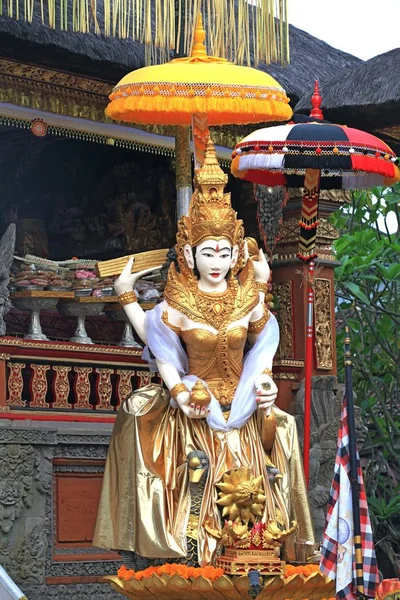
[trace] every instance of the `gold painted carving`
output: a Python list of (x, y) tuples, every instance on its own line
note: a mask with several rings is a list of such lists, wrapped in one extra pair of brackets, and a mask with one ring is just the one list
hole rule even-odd
[(279, 228), (279, 244), (297, 243), (299, 239), (300, 228), (299, 225), (299, 218), (292, 217), (283, 220)]
[(105, 122), (104, 110), (111, 88), (109, 84), (91, 79), (40, 67), (29, 65), (6, 59), (0, 59), (0, 101), (13, 103), (23, 107), (27, 107), (52, 112), (58, 114)]
[(117, 379), (117, 390), (118, 406), (127, 398), (132, 394), (133, 390), (132, 382), (132, 378), (135, 374), (135, 370), (128, 370), (116, 369)]
[(9, 363), (9, 367), (8, 388), (9, 397), (7, 401), (7, 404), (19, 406), (25, 406), (26, 402), (22, 398), (23, 385), (22, 370), (27, 365), (24, 363)]
[(274, 290), (278, 300), (278, 320), (280, 328), (280, 341), (276, 358), (279, 360), (293, 357), (294, 353), (293, 332), (293, 317), (292, 294), (292, 281), (287, 281), (278, 284), (274, 284)]
[(31, 407), (48, 407), (48, 404), (46, 402), (46, 396), (48, 388), (46, 373), (50, 369), (50, 365), (31, 364), (30, 366), (33, 372), (31, 383), (31, 392), (32, 396), (29, 405)]
[(91, 389), (89, 374), (93, 372), (93, 369), (90, 367), (74, 367), (74, 369), (76, 376), (74, 384), (75, 397), (75, 401), (74, 408), (84, 408), (89, 409), (90, 407), (89, 401)]
[[(299, 239), (299, 219), (296, 217), (292, 217), (283, 220), (279, 229), (279, 235), (280, 239), (279, 244), (296, 244)], [(328, 219), (322, 217), (318, 219), (319, 223), (317, 230), (316, 245), (319, 246), (331, 246), (333, 241), (339, 238), (339, 231), (330, 223)]]
[(274, 379), (277, 380), (298, 380), (298, 376), (294, 373), (274, 373)]
[[(58, 350), (66, 352), (83, 352), (82, 345), (65, 342), (65, 343), (34, 342), (18, 338), (4, 338), (0, 340), (2, 346), (14, 346), (32, 349), (51, 350)], [(136, 356), (141, 356), (142, 350), (137, 350), (130, 348), (117, 347), (113, 346), (108, 347), (104, 346), (85, 346), (84, 351), (86, 353), (121, 355), (129, 357)]]
[(315, 298), (315, 325), (316, 347), (317, 368), (329, 370), (333, 368), (332, 333), (332, 322), (333, 316), (331, 313), (331, 280), (316, 278), (314, 286)]
[(279, 366), (284, 367), (294, 367), (300, 369), (304, 368), (304, 360), (300, 359), (278, 359), (280, 360), (275, 360), (273, 361), (273, 365), (277, 367)]
[[(320, 190), (320, 200), (328, 200), (332, 202), (341, 203), (346, 203), (350, 201), (350, 192), (347, 190)], [(303, 195), (303, 188), (289, 188), (289, 201), (292, 199), (301, 199)]]
[(112, 92), (112, 85), (101, 81), (70, 74), (66, 72), (60, 72), (56, 70), (21, 63), (11, 60), (0, 58), (0, 74), (7, 75), (24, 80), (29, 80), (33, 86), (33, 82), (39, 82), (76, 90), (81, 90), (86, 93), (90, 93), (98, 95), (107, 96)]
[(153, 375), (151, 372), (147, 371), (137, 371), (136, 374), (138, 378), (138, 388), (141, 388), (151, 383), (152, 375)]
[(54, 399), (52, 406), (52, 408), (71, 408), (68, 404), (68, 398), (70, 390), (70, 385), (68, 375), (72, 368), (69, 366), (58, 366), (56, 365), (52, 367), (55, 372), (55, 377), (53, 385)]
[(102, 410), (109, 410), (112, 408), (110, 403), (112, 395), (112, 391), (111, 376), (114, 372), (114, 369), (100, 368), (96, 368), (95, 371), (97, 375), (97, 383), (96, 383), (98, 399), (99, 399), (99, 404), (97, 404), (96, 408)]

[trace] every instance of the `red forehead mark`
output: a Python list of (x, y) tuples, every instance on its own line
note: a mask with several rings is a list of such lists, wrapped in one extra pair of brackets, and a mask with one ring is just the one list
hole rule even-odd
[(219, 246), (217, 242), (216, 248), (216, 252), (219, 252)]

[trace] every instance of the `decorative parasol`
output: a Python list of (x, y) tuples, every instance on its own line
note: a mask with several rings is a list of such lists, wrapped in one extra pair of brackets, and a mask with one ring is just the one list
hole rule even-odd
[(236, 65), (225, 59), (207, 55), (205, 44), (205, 32), (203, 28), (201, 15), (199, 15), (191, 57), (175, 59), (165, 64), (142, 68), (128, 74), (117, 84), (110, 96), (110, 102), (106, 110), (106, 115), (115, 120), (146, 124), (193, 125), (196, 165), (201, 166), (208, 137), (208, 125), (241, 124), (288, 120), (292, 113), (285, 91), (269, 74), (252, 68)]
[(309, 467), (311, 399), (311, 383), (313, 348), (313, 306), (314, 302), (313, 281), (316, 231), (318, 224), (318, 206), (320, 189), (360, 189), (391, 184), (400, 179), (398, 160), (390, 147), (376, 137), (363, 131), (323, 121), (323, 115), (320, 108), (322, 100), (316, 81), (312, 102), (311, 118), (303, 117), (301, 122), (261, 129), (254, 132), (237, 144), (233, 153), (232, 173), (242, 179), (269, 186), (303, 187), (298, 257), (309, 264), (307, 303), (307, 317), (305, 359), (305, 406), (304, 429), (304, 466), (307, 483)]

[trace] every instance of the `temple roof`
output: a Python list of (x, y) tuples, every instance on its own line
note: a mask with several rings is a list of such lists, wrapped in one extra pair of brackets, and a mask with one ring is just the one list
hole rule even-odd
[[(400, 141), (400, 47), (373, 58), (332, 76), (320, 78), (320, 89), (323, 100), (322, 107), (325, 118), (333, 122), (348, 124), (377, 134), (399, 151)], [(306, 92), (295, 107), (296, 112), (309, 113), (313, 84), (309, 83)]]
[[(41, 23), (40, 16), (36, 14), (31, 24), (6, 17), (0, 17), (0, 43), (3, 57), (66, 70), (75, 73), (98, 78), (114, 84), (127, 72), (145, 66), (144, 44), (129, 39), (109, 38), (91, 33), (86, 34), (54, 30)], [(258, 68), (269, 72), (286, 90), (293, 107), (317, 78), (323, 81), (339, 71), (345, 71), (363, 64), (360, 59), (334, 48), (323, 41), (293, 26), (289, 27), (291, 63), (284, 66), (277, 64), (268, 65), (261, 63)]]

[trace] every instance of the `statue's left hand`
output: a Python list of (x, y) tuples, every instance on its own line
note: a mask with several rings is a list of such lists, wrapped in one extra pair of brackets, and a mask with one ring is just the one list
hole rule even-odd
[(258, 407), (266, 411), (269, 415), (274, 404), (277, 396), (278, 391), (277, 387), (272, 378), (272, 377), (266, 374), (262, 374), (258, 376), (255, 382), (256, 396), (256, 400)]
[(155, 270), (161, 268), (162, 265), (157, 265), (159, 266), (149, 268), (136, 273), (132, 273), (132, 268), (134, 259), (132, 256), (128, 261), (121, 273), (114, 283), (114, 287), (118, 296), (128, 291), (132, 291), (133, 287), (137, 280), (145, 275), (150, 273)]
[(268, 283), (270, 276), (270, 268), (264, 252), (260, 248), (259, 253), (259, 261), (252, 260), (254, 269), (255, 279), (258, 282)]

